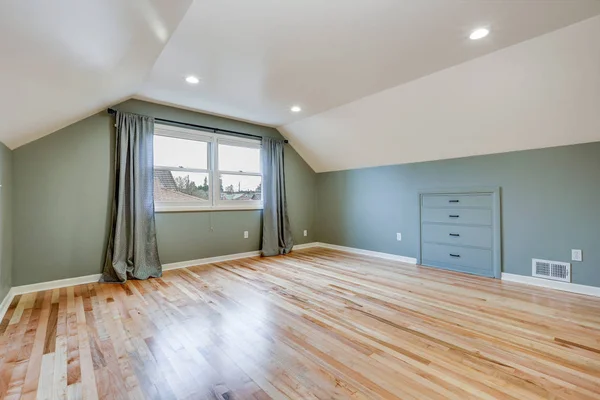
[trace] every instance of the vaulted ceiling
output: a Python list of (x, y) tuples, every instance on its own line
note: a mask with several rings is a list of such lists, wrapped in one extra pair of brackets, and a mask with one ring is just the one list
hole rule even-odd
[(193, 0), (57, 0), (0, 1), (0, 106), (2, 118), (0, 125), (0, 140), (10, 148), (14, 148), (48, 134), (97, 112), (106, 107), (136, 94), (175, 29), (185, 14)]
[(587, 20), (401, 85), (377, 93), (286, 125), (280, 129), (306, 161), (318, 172), (436, 160), (600, 141), (600, 16)]
[[(244, 0), (103, 0), (48, 2), (38, 0), (0, 3), (0, 105), (4, 111), (0, 139), (12, 149), (47, 134), (127, 98), (133, 97), (278, 127), (316, 171), (321, 171), (472, 155), (565, 143), (563, 133), (552, 133), (547, 141), (543, 132), (527, 132), (538, 139), (502, 140), (497, 127), (521, 132), (505, 120), (536, 119), (515, 105), (515, 91), (526, 81), (535, 101), (548, 100), (542, 79), (551, 79), (568, 94), (555, 100), (559, 103), (583, 93), (594, 99), (594, 76), (575, 76), (573, 57), (585, 58), (584, 72), (594, 66), (598, 49), (584, 33), (596, 33), (591, 22), (583, 28), (552, 32), (600, 14), (599, 0), (505, 2), (448, 0), (300, 1)], [(490, 36), (476, 42), (467, 39), (471, 29), (482, 26), (490, 28)], [(477, 127), (496, 122), (493, 136), (477, 133)], [(472, 126), (462, 123), (474, 108), (479, 114)], [(201, 82), (192, 86), (183, 79), (192, 74)], [(291, 105), (302, 106), (302, 113), (290, 113)], [(502, 95), (511, 100), (507, 107), (501, 107)], [(538, 124), (525, 124), (530, 129), (544, 128)], [(530, 104), (529, 109), (553, 110)], [(486, 108), (484, 99), (494, 99)], [(447, 145), (468, 142), (468, 146)], [(546, 67), (540, 77), (535, 72)], [(589, 140), (579, 136), (574, 141)]]

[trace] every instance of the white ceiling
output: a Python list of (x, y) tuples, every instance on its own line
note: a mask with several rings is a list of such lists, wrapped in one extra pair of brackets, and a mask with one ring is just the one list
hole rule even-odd
[(0, 108), (3, 112), (0, 127), (0, 140), (12, 149), (36, 139), (88, 116), (111, 104), (135, 94), (192, 1), (188, 0), (62, 0), (58, 1), (36, 0), (0, 1)]
[(301, 156), (318, 172), (453, 158), (468, 156), (600, 141), (600, 16), (598, 16), (490, 54), (287, 125), (279, 129), (292, 143)]
[[(360, 103), (380, 93), (385, 101), (385, 93), (420, 81), (413, 80), (445, 69), (599, 14), (600, 0), (467, 1), (463, 0), (304, 0), (300, 1), (262, 0), (64, 0), (57, 2), (33, 0), (0, 3), (0, 106), (4, 110), (0, 133), (0, 141), (13, 148), (52, 132), (130, 96), (278, 127), (314, 168), (320, 171), (399, 162), (420, 157), (380, 157), (377, 151), (363, 157), (338, 153), (339, 143), (352, 140), (354, 148), (363, 148), (364, 138), (384, 139), (399, 126), (380, 124), (382, 129), (361, 129), (379, 125), (369, 106), (375, 105), (395, 116), (401, 112), (390, 107), (398, 102)], [(490, 26), (491, 36), (475, 43), (467, 38), (471, 28)], [(438, 97), (440, 89), (432, 87), (421, 96), (424, 105)], [(202, 78), (201, 83), (192, 87), (183, 80), (189, 73)], [(455, 153), (431, 150), (432, 157), (455, 156)], [(302, 105), (303, 111), (295, 115), (288, 110), (294, 104)], [(469, 76), (460, 76), (462, 84), (469, 85)], [(409, 134), (401, 145), (415, 140)], [(437, 132), (430, 140), (439, 139), (443, 133)], [(354, 126), (361, 126), (360, 135), (356, 135)], [(352, 111), (336, 114), (340, 109)], [(439, 87), (452, 83), (443, 81)]]
[[(281, 126), (397, 85), (559, 28), (600, 13), (600, 0), (551, 1), (419, 0), (311, 0), (294, 1), (270, 0), (202, 0), (194, 3), (162, 53), (138, 96), (158, 102), (177, 105), (273, 126)], [(475, 42), (468, 39), (469, 31), (478, 26), (489, 26), (493, 32), (488, 38)], [(198, 86), (190, 86), (183, 79), (190, 73), (204, 80)], [(295, 104), (302, 105), (303, 113), (294, 114), (288, 109)]]

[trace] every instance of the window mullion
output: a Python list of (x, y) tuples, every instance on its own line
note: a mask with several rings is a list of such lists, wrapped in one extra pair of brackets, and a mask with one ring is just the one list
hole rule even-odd
[(178, 172), (183, 172), (202, 173), (210, 173), (209, 169), (202, 169), (188, 168), (174, 167), (158, 166), (154, 166), (154, 169), (157, 170), (169, 171)]
[(261, 173), (259, 172), (254, 172), (234, 171), (229, 171), (219, 170), (218, 172), (219, 174), (234, 175), (254, 176), (261, 176)]
[(220, 196), (219, 174), (216, 172), (218, 163), (218, 147), (216, 138), (214, 138), (210, 144), (210, 170), (211, 170), (210, 174), (212, 182), (212, 205), (213, 207), (217, 206)]

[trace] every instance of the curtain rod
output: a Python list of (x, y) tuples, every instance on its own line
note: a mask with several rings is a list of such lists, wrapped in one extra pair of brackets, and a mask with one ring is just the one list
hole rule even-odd
[[(212, 131), (214, 133), (221, 133), (229, 135), (235, 135), (239, 136), (248, 137), (261, 140), (262, 136), (246, 133), (229, 130), (200, 125), (188, 123), (159, 118), (154, 118), (155, 121), (160, 122), (188, 127)], [(117, 111), (110, 108), (106, 111), (111, 115), (115, 115)], [(289, 143), (289, 140), (284, 140), (284, 143)]]

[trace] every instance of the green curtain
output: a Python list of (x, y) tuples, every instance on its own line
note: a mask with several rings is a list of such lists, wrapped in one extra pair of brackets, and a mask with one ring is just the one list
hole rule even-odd
[(114, 174), (115, 186), (112, 209), (112, 221), (109, 236), (104, 269), (101, 282), (117, 282), (124, 283), (128, 279), (143, 279), (162, 276), (162, 268), (158, 254), (155, 228), (153, 182), (153, 151), (154, 119), (146, 116), (117, 112), (116, 117), (116, 137)]
[(261, 161), (263, 180), (262, 185), (263, 207), (263, 229), (262, 252), (263, 256), (271, 256), (288, 253), (292, 250), (293, 242), (287, 210), (284, 162), (284, 148), (285, 144), (282, 140), (278, 140), (264, 137), (262, 141)]

